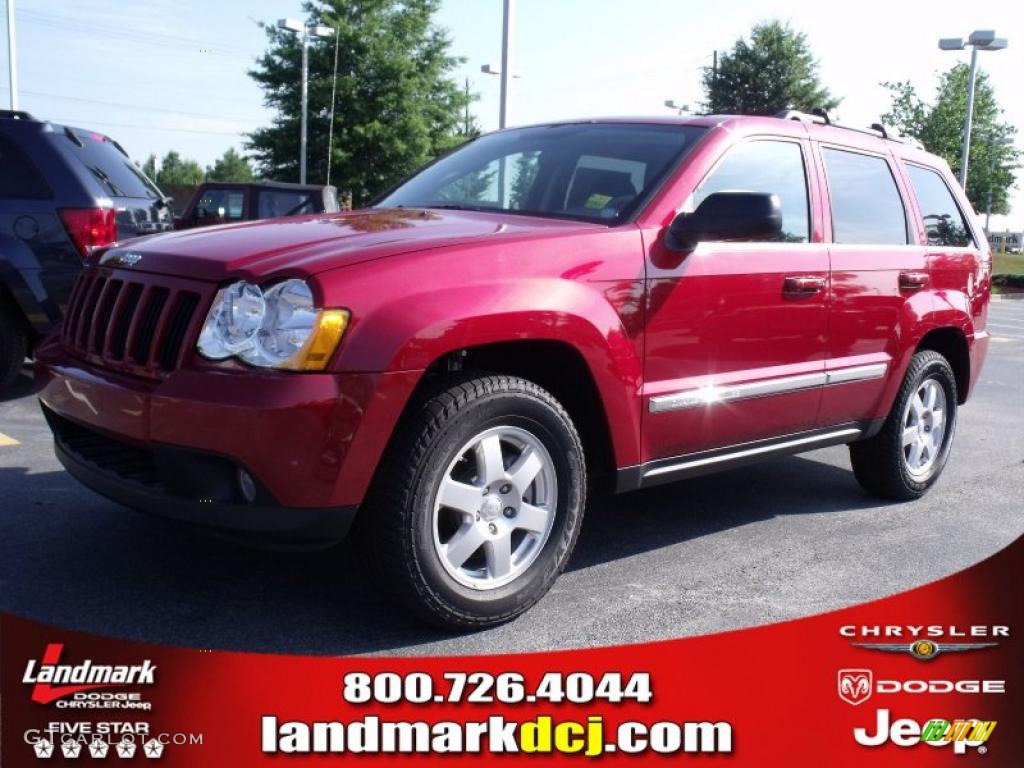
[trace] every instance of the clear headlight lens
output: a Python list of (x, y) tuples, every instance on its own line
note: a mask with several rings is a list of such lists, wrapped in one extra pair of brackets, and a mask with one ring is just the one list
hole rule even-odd
[(197, 345), (200, 354), (210, 359), (223, 359), (234, 356), (251, 365), (299, 370), (322, 370), (327, 364), (347, 326), (348, 314), (345, 310), (318, 310), (314, 305), (312, 291), (303, 280), (289, 279), (265, 289), (243, 281), (224, 287), (217, 295), (209, 312)]

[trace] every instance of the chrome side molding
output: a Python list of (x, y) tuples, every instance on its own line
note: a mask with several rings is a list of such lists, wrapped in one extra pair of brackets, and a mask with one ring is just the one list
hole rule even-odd
[(888, 367), (887, 362), (849, 367), (816, 373), (765, 379), (739, 384), (719, 386), (714, 385), (651, 397), (649, 401), (649, 412), (653, 414), (788, 393), (829, 385), (866, 381), (883, 377)]

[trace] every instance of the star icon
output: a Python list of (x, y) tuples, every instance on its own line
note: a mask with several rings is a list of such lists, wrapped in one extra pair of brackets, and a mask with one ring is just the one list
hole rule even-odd
[(53, 743), (47, 739), (40, 739), (32, 746), (38, 759), (48, 759), (52, 757), (53, 753)]
[(161, 757), (165, 745), (155, 739), (151, 739), (144, 744), (145, 754), (147, 758), (157, 758)]
[(80, 756), (82, 746), (79, 742), (71, 740), (64, 742), (61, 746), (62, 752), (64, 757), (70, 759), (74, 759)]
[(116, 750), (119, 758), (130, 758), (134, 757), (136, 750), (136, 744), (131, 741), (123, 741), (118, 744)]
[(98, 737), (91, 742), (89, 749), (90, 756), (94, 758), (105, 758), (109, 750), (109, 744)]

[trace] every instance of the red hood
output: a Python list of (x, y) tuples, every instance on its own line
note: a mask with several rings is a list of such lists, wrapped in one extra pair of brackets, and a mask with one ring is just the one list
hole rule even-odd
[(599, 225), (514, 215), (461, 211), (402, 209), (380, 209), (269, 220), (179, 231), (125, 241), (103, 255), (102, 262), (129, 251), (142, 256), (132, 265), (132, 270), (191, 277), (204, 280), (219, 281), (229, 277), (260, 279), (285, 270), (290, 274), (307, 275), (368, 260), (460, 243), (473, 239), (592, 228)]

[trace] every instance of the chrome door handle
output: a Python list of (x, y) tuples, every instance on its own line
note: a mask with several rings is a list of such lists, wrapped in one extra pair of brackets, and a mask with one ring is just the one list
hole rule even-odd
[(899, 274), (899, 286), (901, 290), (916, 290), (925, 287), (929, 281), (929, 276), (927, 272), (913, 271), (906, 271)]
[(825, 277), (811, 276), (789, 276), (784, 279), (783, 291), (784, 295), (791, 297), (805, 297), (814, 295), (824, 290), (826, 283)]

